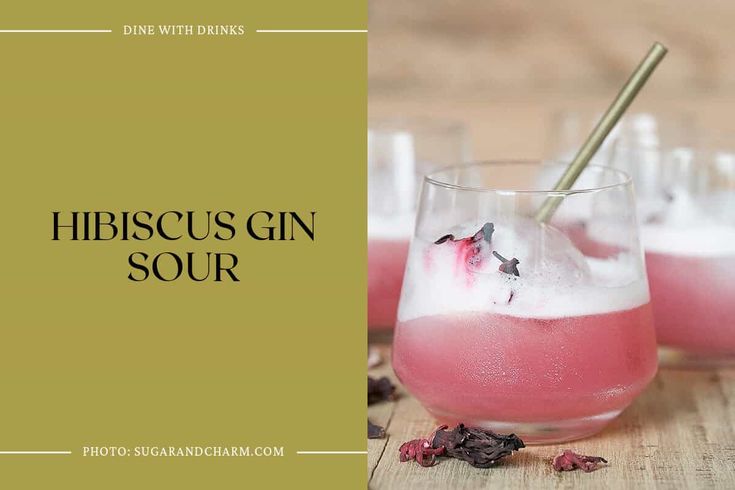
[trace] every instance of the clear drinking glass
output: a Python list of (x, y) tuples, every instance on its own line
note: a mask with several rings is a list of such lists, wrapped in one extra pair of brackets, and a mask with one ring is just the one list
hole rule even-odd
[[(605, 140), (593, 159), (593, 163), (605, 164), (609, 158), (612, 148), (619, 144), (632, 145), (669, 145), (696, 144), (698, 137), (697, 125), (693, 116), (687, 112), (667, 110), (631, 113), (626, 115), (619, 121)], [(574, 155), (601, 117), (603, 112), (588, 110), (565, 110), (554, 112), (551, 119), (549, 135), (546, 146), (546, 154), (555, 159), (571, 160)]]
[(395, 321), (410, 237), (413, 230), (418, 190), (422, 176), (439, 167), (463, 162), (468, 159), (468, 144), (465, 131), (460, 124), (427, 120), (385, 120), (369, 122), (368, 135), (368, 325), (371, 330), (393, 328)]
[[(571, 191), (548, 191), (567, 166), (529, 162), (494, 162), (447, 168), (427, 176), (423, 183), (415, 232), (411, 244), (394, 338), (393, 368), (404, 385), (440, 423), (463, 423), (517, 434), (530, 444), (571, 440), (593, 434), (618, 415), (649, 383), (657, 370), (656, 345), (642, 252), (636, 224), (636, 210), (630, 178), (619, 170), (589, 165)], [(560, 206), (548, 224), (540, 225), (533, 216), (548, 197), (563, 198)]]
[(662, 363), (666, 365), (699, 366), (735, 364), (735, 152), (687, 147), (664, 147), (656, 145), (628, 145), (620, 144), (609, 154), (609, 164), (631, 174), (636, 186), (639, 218), (649, 280), (654, 318)]

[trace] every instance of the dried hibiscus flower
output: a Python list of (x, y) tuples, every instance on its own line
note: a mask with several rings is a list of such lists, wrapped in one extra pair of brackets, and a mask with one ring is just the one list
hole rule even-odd
[(601, 457), (581, 455), (573, 452), (573, 451), (566, 449), (560, 454), (553, 458), (552, 464), (554, 469), (557, 471), (571, 471), (578, 468), (583, 470), (585, 472), (591, 472), (599, 468), (600, 463), (604, 463), (607, 464), (607, 460)]
[(450, 431), (447, 426), (439, 426), (429, 439), (417, 439), (403, 444), (400, 449), (400, 458), (402, 462), (414, 459), (423, 466), (430, 466), (434, 464), (435, 456), (442, 455), (465, 461), (478, 468), (489, 468), (502, 458), (525, 446), (521, 439), (512, 434), (506, 436), (497, 434), (489, 430), (484, 429), (467, 427), (462, 423)]
[(459, 246), (461, 255), (467, 264), (476, 264), (479, 260), (479, 254), (482, 248), (483, 243), (491, 244), (492, 236), (494, 232), (494, 224), (489, 222), (483, 225), (481, 229), (471, 236), (457, 240), (453, 234), (448, 234), (441, 237), (433, 243), (439, 245), (449, 242)]
[(368, 418), (367, 425), (368, 439), (381, 439), (385, 437), (385, 428), (372, 423)]
[(487, 468), (492, 466), (500, 459), (509, 455), (513, 452), (525, 447), (523, 441), (514, 434), (506, 435), (500, 435), (486, 429), (466, 427), (462, 423), (451, 430), (447, 430), (447, 426), (440, 427), (435, 433), (432, 443), (433, 447), (444, 447), (447, 456), (461, 459), (478, 468)]
[(445, 243), (446, 241), (476, 243), (484, 240), (489, 243), (491, 242), (494, 231), (494, 224), (489, 222), (484, 224), (482, 228), (476, 232), (473, 236), (457, 240), (453, 234), (448, 234), (441, 237), (434, 242), (437, 245)]
[(377, 379), (368, 376), (368, 405), (383, 401), (395, 399), (395, 387), (390, 380), (390, 379), (385, 376)]
[(520, 276), (517, 266), (518, 266), (519, 262), (518, 258), (513, 258), (509, 260), (502, 256), (497, 251), (493, 251), (493, 255), (497, 258), (502, 262), (498, 270), (503, 273), (510, 274), (516, 276)]
[(432, 466), (436, 460), (436, 456), (444, 454), (444, 447), (434, 448), (428, 439), (415, 439), (402, 444), (399, 449), (399, 461), (404, 462), (414, 460), (420, 465), (424, 467)]

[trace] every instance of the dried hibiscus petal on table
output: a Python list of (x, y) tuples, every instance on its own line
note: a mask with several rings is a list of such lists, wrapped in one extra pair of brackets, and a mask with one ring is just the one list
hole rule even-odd
[(424, 467), (432, 466), (436, 460), (436, 456), (442, 455), (444, 452), (444, 447), (434, 448), (428, 439), (415, 439), (402, 444), (399, 449), (399, 461), (404, 462), (414, 460), (420, 465)]
[(570, 450), (566, 449), (560, 454), (553, 458), (552, 464), (554, 469), (557, 471), (571, 471), (577, 469), (581, 469), (585, 472), (591, 472), (599, 468), (600, 463), (604, 463), (607, 464), (607, 460), (601, 457), (595, 456), (589, 456), (577, 454)]
[(435, 456), (441, 455), (465, 461), (478, 468), (488, 468), (492, 466), (499, 460), (524, 447), (523, 441), (514, 434), (506, 435), (500, 435), (486, 429), (467, 427), (461, 423), (451, 430), (446, 426), (441, 426), (436, 429), (430, 439), (417, 439), (403, 444), (400, 449), (400, 461), (404, 462), (414, 459), (423, 466), (430, 466), (434, 464)]
[(525, 447), (523, 441), (514, 434), (506, 435), (500, 435), (486, 429), (467, 427), (462, 423), (448, 431), (446, 426), (440, 427), (435, 433), (432, 443), (433, 447), (444, 447), (447, 456), (461, 459), (478, 468), (489, 468), (499, 460), (509, 455), (513, 452)]
[(368, 376), (368, 386), (367, 390), (368, 396), (368, 405), (383, 401), (395, 399), (395, 387), (390, 380), (390, 379), (385, 376), (377, 379)]
[(368, 431), (368, 439), (381, 439), (385, 437), (385, 428), (372, 423), (368, 418), (367, 423)]

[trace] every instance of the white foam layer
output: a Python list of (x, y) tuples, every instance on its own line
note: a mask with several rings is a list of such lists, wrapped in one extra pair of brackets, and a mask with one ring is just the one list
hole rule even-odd
[(714, 193), (695, 200), (686, 192), (679, 188), (670, 193), (670, 202), (663, 205), (649, 199), (640, 201), (639, 206), (641, 221), (641, 241), (646, 251), (665, 254), (704, 257), (731, 256), (735, 255), (735, 224), (732, 220), (731, 211), (735, 205), (735, 194), (723, 192)]
[(413, 235), (415, 218), (413, 213), (401, 213), (394, 216), (389, 216), (373, 214), (368, 216), (368, 239), (404, 240), (408, 240)]
[(414, 240), (408, 262), (398, 317), (400, 322), (427, 316), (467, 312), (487, 312), (529, 318), (558, 318), (608, 313), (634, 308), (649, 302), (648, 287), (640, 257), (624, 254), (606, 260), (584, 257), (559, 231), (546, 227), (530, 234), (497, 226), (490, 247), (508, 258), (515, 257), (519, 259), (520, 278), (498, 271), (500, 261), (489, 255), (490, 249), (484, 250), (481, 266), (467, 266), (466, 260), (458, 259), (457, 247), (449, 243), (438, 245), (418, 239)]
[(698, 226), (682, 227), (669, 226), (665, 225), (643, 225), (641, 231), (642, 243), (647, 252), (675, 255), (680, 255), (700, 257), (735, 256), (735, 227), (713, 224), (707, 224)]

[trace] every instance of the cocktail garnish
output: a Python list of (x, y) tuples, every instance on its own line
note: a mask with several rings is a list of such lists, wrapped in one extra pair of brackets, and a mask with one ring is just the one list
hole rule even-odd
[(607, 464), (607, 460), (601, 457), (581, 455), (574, 452), (566, 448), (562, 453), (554, 457), (552, 464), (554, 469), (557, 471), (571, 471), (578, 468), (583, 470), (585, 472), (591, 472), (599, 468), (600, 463), (604, 463)]
[(496, 251), (493, 251), (493, 255), (497, 258), (502, 262), (498, 270), (504, 273), (509, 274), (516, 276), (520, 276), (517, 266), (518, 266), (519, 262), (518, 258), (513, 258), (509, 260), (505, 258), (500, 254)]
[(416, 439), (403, 444), (399, 449), (401, 462), (415, 460), (422, 466), (432, 466), (435, 462), (435, 456), (446, 456), (465, 461), (478, 468), (488, 468), (492, 466), (499, 460), (524, 447), (523, 441), (514, 434), (504, 436), (485, 429), (467, 427), (463, 424), (459, 424), (453, 430), (448, 430), (448, 426), (444, 425), (437, 428), (429, 439)]
[(436, 460), (436, 456), (444, 454), (444, 447), (433, 448), (432, 445), (428, 439), (415, 439), (402, 444), (399, 449), (399, 458), (400, 462), (405, 462), (414, 460), (420, 465), (424, 467), (429, 467), (435, 464)]
[(456, 241), (454, 235), (452, 234), (446, 234), (435, 241), (434, 244), (439, 245), (449, 240), (454, 241)]
[(368, 418), (367, 423), (367, 427), (368, 439), (380, 439), (385, 437), (385, 428), (372, 423)]
[(449, 242), (457, 247), (458, 259), (459, 263), (467, 265), (479, 266), (482, 260), (481, 251), (484, 243), (490, 244), (492, 240), (492, 236), (494, 231), (494, 224), (488, 222), (472, 236), (460, 239), (456, 239), (453, 234), (444, 235), (434, 242), (437, 246), (447, 242)]
[(494, 224), (487, 221), (483, 226), (473, 237), (473, 241), (478, 241), (482, 239), (486, 241), (487, 243), (491, 243), (492, 239), (492, 236), (494, 232)]
[(368, 386), (367, 390), (368, 396), (368, 405), (375, 403), (388, 400), (391, 400), (395, 398), (395, 387), (387, 376), (376, 379), (368, 376)]
[(446, 241), (476, 243), (482, 240), (484, 240), (490, 244), (494, 230), (494, 224), (489, 222), (483, 225), (481, 229), (472, 236), (457, 240), (453, 234), (448, 234), (441, 237), (434, 242), (434, 244), (439, 245), (445, 243)]

